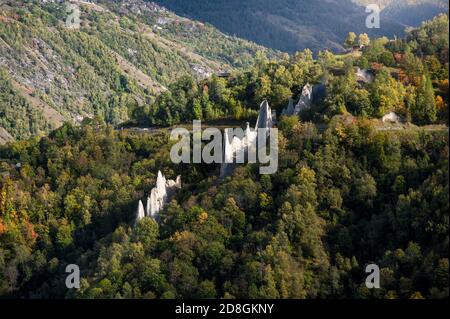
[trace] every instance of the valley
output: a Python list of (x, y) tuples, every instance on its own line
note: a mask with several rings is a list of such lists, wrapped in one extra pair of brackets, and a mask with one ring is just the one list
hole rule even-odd
[[(403, 36), (405, 27), (418, 27), (422, 21), (429, 19), (441, 13), (449, 12), (448, 1), (442, 0), (390, 0), (386, 1), (358, 0), (321, 0), (317, 1), (299, 0), (248, 0), (244, 2), (236, 0), (202, 1), (198, 0), (185, 1), (180, 0), (155, 0), (160, 4), (181, 15), (209, 23), (226, 33), (248, 39), (262, 45), (293, 54), (307, 48), (316, 53), (321, 50), (328, 49), (334, 52), (340, 52), (344, 50), (342, 44), (348, 32), (353, 31), (358, 33), (367, 32), (372, 37), (386, 36), (391, 38), (395, 35), (399, 37)], [(379, 4), (381, 9), (381, 29), (367, 29), (364, 24), (367, 16), (365, 9), (366, 4)]]
[[(138, 108), (153, 101), (156, 95), (168, 85), (182, 76), (189, 75), (199, 78), (245, 65), (257, 50), (270, 51), (246, 41), (231, 38), (210, 27), (179, 17), (158, 6), (141, 1), (132, 1), (119, 5), (109, 2), (94, 4), (87, 2), (78, 2), (81, 12), (81, 29), (77, 31), (65, 28), (63, 16), (65, 7), (56, 1), (48, 1), (43, 4), (24, 4), (19, 8), (14, 8), (15, 1), (5, 1), (0, 6), (0, 15), (3, 19), (1, 24), (0, 49), (1, 56), (0, 65), (4, 80), (24, 98), (26, 113), (12, 115), (13, 110), (7, 109), (1, 125), (14, 138), (25, 138), (37, 133), (44, 134), (57, 127), (64, 121), (80, 122), (85, 118), (97, 116), (113, 124), (128, 120), (133, 108)], [(197, 52), (186, 44), (187, 37), (180, 32), (173, 33), (172, 28), (179, 28), (196, 32), (198, 38), (208, 41), (209, 48)], [(34, 128), (23, 131), (16, 129), (11, 121), (16, 117), (28, 117), (35, 113)], [(213, 44), (219, 41), (227, 52), (216, 54)], [(21, 83), (20, 88), (14, 83)], [(163, 23), (159, 27), (157, 21)], [(101, 52), (101, 59), (97, 56)]]
[[(382, 0), (384, 29), (371, 33), (363, 25), (365, 0), (193, 1), (168, 1), (118, 0), (72, 1), (72, 12), (59, 0), (2, 1), (0, 5), (0, 299), (147, 299), (143, 305), (153, 311), (153, 304), (168, 305), (164, 300), (285, 299), (315, 299), (326, 300), (449, 299), (449, 22), (448, 7), (439, 0)], [(202, 121), (202, 128), (216, 128), (214, 138), (218, 152), (220, 161), (205, 161), (199, 131), (193, 130), (193, 121)], [(174, 128), (184, 128), (190, 161), (173, 160), (173, 150), (180, 145), (169, 137)], [(263, 312), (263, 304), (228, 302), (225, 311)], [(179, 302), (173, 311), (206, 314), (215, 310), (202, 301), (203, 308)], [(237, 163), (238, 154), (251, 154), (256, 148), (274, 155)], [(224, 128), (245, 128), (245, 136), (231, 136)], [(369, 264), (379, 282), (375, 285), (367, 285)], [(80, 26), (68, 19), (80, 9)], [(261, 170), (267, 163), (273, 164), (273, 170)], [(78, 277), (66, 269), (78, 270)]]

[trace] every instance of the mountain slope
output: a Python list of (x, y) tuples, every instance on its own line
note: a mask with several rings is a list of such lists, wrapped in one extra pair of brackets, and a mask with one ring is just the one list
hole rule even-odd
[[(397, 16), (412, 12), (408, 6), (408, 11), (402, 10), (398, 13), (392, 12), (392, 17), (382, 18), (382, 29), (366, 29), (365, 24), (366, 16), (365, 7), (361, 6), (365, 1), (361, 0), (356, 4), (349, 0), (319, 0), (315, 1), (301, 0), (279, 0), (275, 1), (263, 0), (248, 0), (244, 2), (237, 0), (192, 0), (188, 1), (178, 0), (155, 0), (161, 4), (180, 14), (211, 23), (221, 30), (256, 42), (266, 46), (289, 52), (293, 52), (309, 48), (315, 51), (326, 49), (342, 50), (342, 44), (348, 32), (353, 31), (360, 33), (365, 32), (372, 36), (384, 36), (402, 35), (405, 25), (402, 21), (397, 21)], [(430, 12), (426, 18), (434, 16), (437, 12)], [(420, 21), (425, 17), (421, 15)]]
[(408, 26), (418, 26), (424, 21), (443, 12), (448, 12), (449, 8), (448, 1), (442, 0), (419, 0), (415, 1), (407, 0), (400, 1), (392, 1), (388, 7), (384, 11), (386, 16), (391, 19), (398, 21)]
[(424, 21), (429, 19), (443, 12), (448, 12), (449, 8), (448, 1), (444, 0), (354, 0), (355, 3), (362, 5), (366, 5), (374, 3), (378, 4), (382, 10), (382, 20), (389, 20), (396, 21), (406, 26), (418, 26)]
[[(156, 5), (137, 0), (90, 3), (78, 2), (81, 12), (81, 27), (78, 31), (65, 27), (66, 7), (58, 1), (50, 1), (18, 4), (15, 0), (0, 4), (0, 80), (2, 84), (0, 98), (0, 126), (15, 138), (24, 138), (59, 126), (66, 120), (79, 122), (84, 118), (97, 116), (106, 121), (115, 124), (126, 121), (135, 110), (151, 103), (155, 96), (173, 82), (186, 75), (204, 77), (209, 74), (247, 65), (255, 53), (261, 49), (271, 56), (275, 53), (249, 42), (224, 35), (212, 27), (180, 17)], [(13, 98), (21, 101), (12, 103)]]

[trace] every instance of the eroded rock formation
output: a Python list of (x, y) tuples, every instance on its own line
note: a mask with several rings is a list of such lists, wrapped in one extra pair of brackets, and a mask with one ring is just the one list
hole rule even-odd
[(313, 86), (308, 83), (303, 87), (302, 93), (298, 102), (294, 110), (294, 115), (298, 115), (301, 112), (311, 107), (313, 95)]
[(266, 100), (261, 103), (259, 113), (256, 124), (255, 129), (255, 130), (263, 128), (271, 128), (273, 127), (273, 123), (272, 112), (267, 101)]
[(141, 200), (140, 200), (138, 204), (137, 214), (136, 219), (136, 223), (141, 220), (145, 217), (145, 213), (144, 206)]
[(181, 189), (181, 176), (178, 176), (176, 180), (167, 180), (161, 172), (162, 171), (158, 171), (156, 185), (151, 191), (149, 196), (147, 197), (147, 201), (145, 211), (142, 201), (139, 201), (137, 214), (136, 221), (138, 221), (145, 217), (156, 218), (157, 215), (165, 205), (175, 193), (177, 189)]
[(357, 66), (355, 74), (357, 82), (366, 84), (368, 83), (372, 83), (374, 79), (374, 75), (372, 71), (365, 69), (361, 69), (358, 67)]
[[(230, 136), (230, 130), (226, 129), (224, 133), (224, 157), (223, 162), (221, 165), (220, 175), (222, 178), (231, 174), (232, 174), (235, 164), (233, 164), (240, 161), (236, 159), (242, 159), (242, 163), (250, 147), (256, 148), (258, 133), (258, 129), (269, 129), (273, 127), (274, 123), (273, 113), (267, 101), (263, 101), (260, 106), (260, 109), (255, 127), (255, 130), (251, 129), (248, 122), (246, 129), (242, 137), (236, 136)], [(269, 131), (265, 132), (268, 136)]]
[(283, 116), (290, 116), (294, 115), (294, 103), (292, 98), (293, 97), (289, 98), (289, 103), (287, 107), (288, 108), (283, 109), (282, 113), (280, 114)]
[(289, 116), (299, 115), (300, 113), (301, 112), (311, 107), (313, 99), (313, 86), (308, 83), (303, 87), (302, 93), (298, 102), (294, 108), (292, 97), (291, 99), (290, 97), (289, 104), (282, 112), (282, 115)]
[[(274, 123), (274, 116), (270, 107), (267, 101), (263, 101), (260, 106), (260, 110), (256, 124), (255, 129), (251, 129), (248, 122), (245, 131), (242, 131), (242, 136), (231, 136), (228, 129), (225, 130), (224, 137), (224, 158), (221, 167), (221, 177), (227, 176), (232, 173), (236, 157), (244, 158), (250, 147), (257, 147), (258, 129), (269, 129), (273, 127)], [(176, 180), (167, 180), (162, 173), (158, 170), (156, 185), (151, 191), (148, 197), (145, 209), (142, 201), (139, 201), (136, 219), (136, 222), (146, 217), (156, 218), (159, 213), (175, 193), (177, 189), (181, 189), (181, 178), (179, 175)]]

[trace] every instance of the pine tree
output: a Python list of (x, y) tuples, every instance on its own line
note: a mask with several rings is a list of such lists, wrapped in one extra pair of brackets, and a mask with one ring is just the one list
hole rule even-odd
[(416, 103), (415, 108), (412, 115), (413, 121), (418, 124), (429, 124), (433, 123), (436, 119), (436, 105), (434, 92), (431, 80), (428, 76), (423, 76), (422, 80), (418, 88), (416, 98)]

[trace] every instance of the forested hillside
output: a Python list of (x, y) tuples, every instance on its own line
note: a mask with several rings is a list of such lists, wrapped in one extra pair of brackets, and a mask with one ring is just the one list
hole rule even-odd
[[(314, 125), (286, 119), (281, 121), (279, 169), (275, 175), (259, 175), (257, 165), (240, 166), (231, 177), (219, 181), (218, 167), (213, 165), (175, 165), (170, 161), (168, 135), (164, 132), (150, 135), (117, 131), (96, 122), (78, 127), (66, 125), (40, 140), (35, 139), (0, 147), (1, 176), (0, 191), (0, 297), (50, 298), (359, 298), (448, 298), (448, 215), (449, 211), (448, 132), (407, 131), (403, 132), (378, 132), (366, 120), (348, 124), (336, 117), (325, 132), (320, 133)], [(134, 227), (137, 202), (148, 194), (154, 184), (158, 169), (170, 177), (182, 174), (183, 188), (160, 214), (160, 223), (146, 217)], [(81, 270), (81, 290), (67, 290), (65, 284), (65, 268), (68, 263), (79, 265)], [(364, 284), (367, 263), (377, 263), (381, 269), (381, 289), (368, 290)]]
[[(371, 37), (389, 36), (402, 36), (406, 26), (418, 26), (423, 21), (431, 18), (440, 13), (448, 12), (448, 1), (442, 0), (421, 0), (417, 1), (403, 0), (388, 1), (344, 0), (279, 0), (275, 1), (265, 0), (216, 0), (212, 1), (198, 0), (154, 0), (158, 3), (163, 5), (180, 14), (213, 24), (221, 30), (230, 34), (235, 34), (243, 38), (249, 39), (265, 46), (292, 53), (308, 48), (315, 53), (324, 49), (330, 49), (336, 52), (343, 50), (342, 44), (348, 32), (353, 31), (359, 33), (368, 32)], [(385, 10), (381, 15), (381, 29), (367, 29), (365, 23), (367, 15), (364, 4), (380, 3)]]
[[(156, 5), (137, 1), (98, 1), (94, 4), (82, 4), (82, 30), (66, 30), (60, 5), (48, 0), (44, 6), (31, 1), (16, 7), (12, 1), (0, 7), (0, 143), (0, 177), (0, 298), (162, 298), (214, 298), (443, 299), (449, 296), (449, 145), (448, 118), (449, 94), (449, 15), (440, 15), (396, 39), (375, 38), (363, 33), (348, 33), (342, 43), (349, 51), (343, 54), (305, 50), (292, 55), (278, 53), (238, 39), (225, 36), (212, 27), (181, 18)], [(239, 164), (231, 175), (220, 176), (219, 164), (173, 164), (169, 154), (175, 142), (168, 139), (171, 127), (201, 118), (208, 125), (235, 127), (255, 122), (259, 104), (265, 99), (275, 112), (278, 137), (278, 171), (271, 175), (260, 175), (259, 164)], [(140, 204), (155, 188), (159, 170), (170, 180), (181, 175), (182, 185), (155, 217), (138, 218)], [(367, 264), (377, 264), (380, 269), (381, 289), (368, 289), (365, 284)], [(66, 265), (77, 264), (81, 271), (80, 289), (66, 288)], [(293, 115), (284, 112), (291, 98), (296, 102), (309, 95), (312, 102)], [(204, 71), (230, 71), (205, 77)]]
[(117, 124), (127, 120), (136, 109), (152, 103), (155, 96), (178, 78), (188, 75), (198, 78), (248, 65), (256, 51), (260, 50), (272, 55), (268, 50), (246, 41), (224, 35), (212, 27), (177, 16), (161, 7), (138, 0), (128, 1), (106, 2), (98, 4), (78, 2), (81, 12), (81, 29), (68, 29), (65, 24), (67, 15), (65, 5), (56, 1), (29, 1), (25, 2), (1, 1), (0, 9), (0, 127), (15, 138), (25, 138), (59, 126), (65, 121), (81, 122), (83, 118), (97, 116), (109, 123)]
[(449, 4), (447, 0), (352, 0), (356, 3), (363, 5), (374, 4), (378, 4), (382, 10), (382, 18), (396, 21), (406, 26), (416, 26), (421, 25), (422, 21), (427, 20), (443, 12), (448, 12)]
[[(28, 298), (424, 298), (448, 298), (449, 180), (449, 139), (447, 127), (437, 130), (412, 126), (391, 131), (372, 119), (392, 110), (417, 124), (445, 123), (448, 119), (448, 15), (442, 15), (410, 32), (404, 40), (374, 39), (363, 50), (337, 56), (325, 51), (315, 61), (310, 50), (273, 62), (260, 53), (248, 71), (234, 73), (228, 78), (214, 77), (198, 82), (189, 77), (172, 84), (140, 118), (153, 124), (167, 125), (199, 118), (210, 120), (253, 120), (260, 99), (267, 99), (276, 111), (284, 108), (290, 96), (298, 97), (305, 83), (323, 83), (326, 94), (299, 116), (280, 116), (279, 121), (279, 169), (274, 175), (259, 175), (258, 165), (240, 165), (232, 175), (221, 179), (218, 165), (171, 163), (169, 155), (171, 144), (167, 130), (146, 131), (118, 130), (97, 117), (78, 126), (66, 124), (42, 138), (37, 137), (0, 146), (0, 296)], [(135, 224), (137, 203), (146, 197), (154, 186), (158, 169), (171, 179), (182, 174), (183, 187), (160, 213), (158, 219), (144, 218)], [(5, 98), (25, 113), (29, 106), (3, 74), (2, 86)], [(365, 265), (375, 263), (381, 268), (381, 289), (370, 290), (365, 287)], [(81, 287), (77, 290), (65, 289), (66, 264), (77, 264), (81, 270)], [(370, 69), (374, 74), (373, 82), (363, 83), (355, 79), (355, 66)], [(359, 38), (348, 35), (348, 45)]]
[[(334, 116), (348, 114), (369, 118), (380, 119), (390, 112), (394, 112), (403, 118), (404, 122), (411, 122), (417, 125), (448, 124), (449, 85), (448, 80), (448, 42), (449, 24), (448, 15), (441, 15), (425, 23), (419, 28), (409, 31), (405, 37), (392, 40), (386, 38), (370, 39), (364, 33), (358, 36), (350, 34), (350, 48), (362, 41), (366, 42), (364, 49), (341, 55), (336, 55), (328, 51), (321, 51), (315, 60), (310, 49), (278, 60), (271, 60), (260, 54), (256, 55), (254, 65), (246, 71), (233, 73), (227, 79), (215, 76), (197, 83), (193, 78), (185, 77), (170, 86), (168, 91), (158, 96), (155, 103), (143, 109), (144, 113), (133, 119), (136, 123), (143, 125), (160, 125), (164, 126), (191, 121), (193, 119), (214, 120), (225, 118), (240, 120), (255, 118), (257, 108), (262, 100), (267, 99), (279, 116), (291, 97), (297, 101), (305, 85), (309, 83), (322, 88), (325, 93), (315, 98), (312, 107), (299, 114), (303, 120), (326, 123)], [(372, 80), (361, 79), (357, 72), (358, 68), (373, 76)]]

